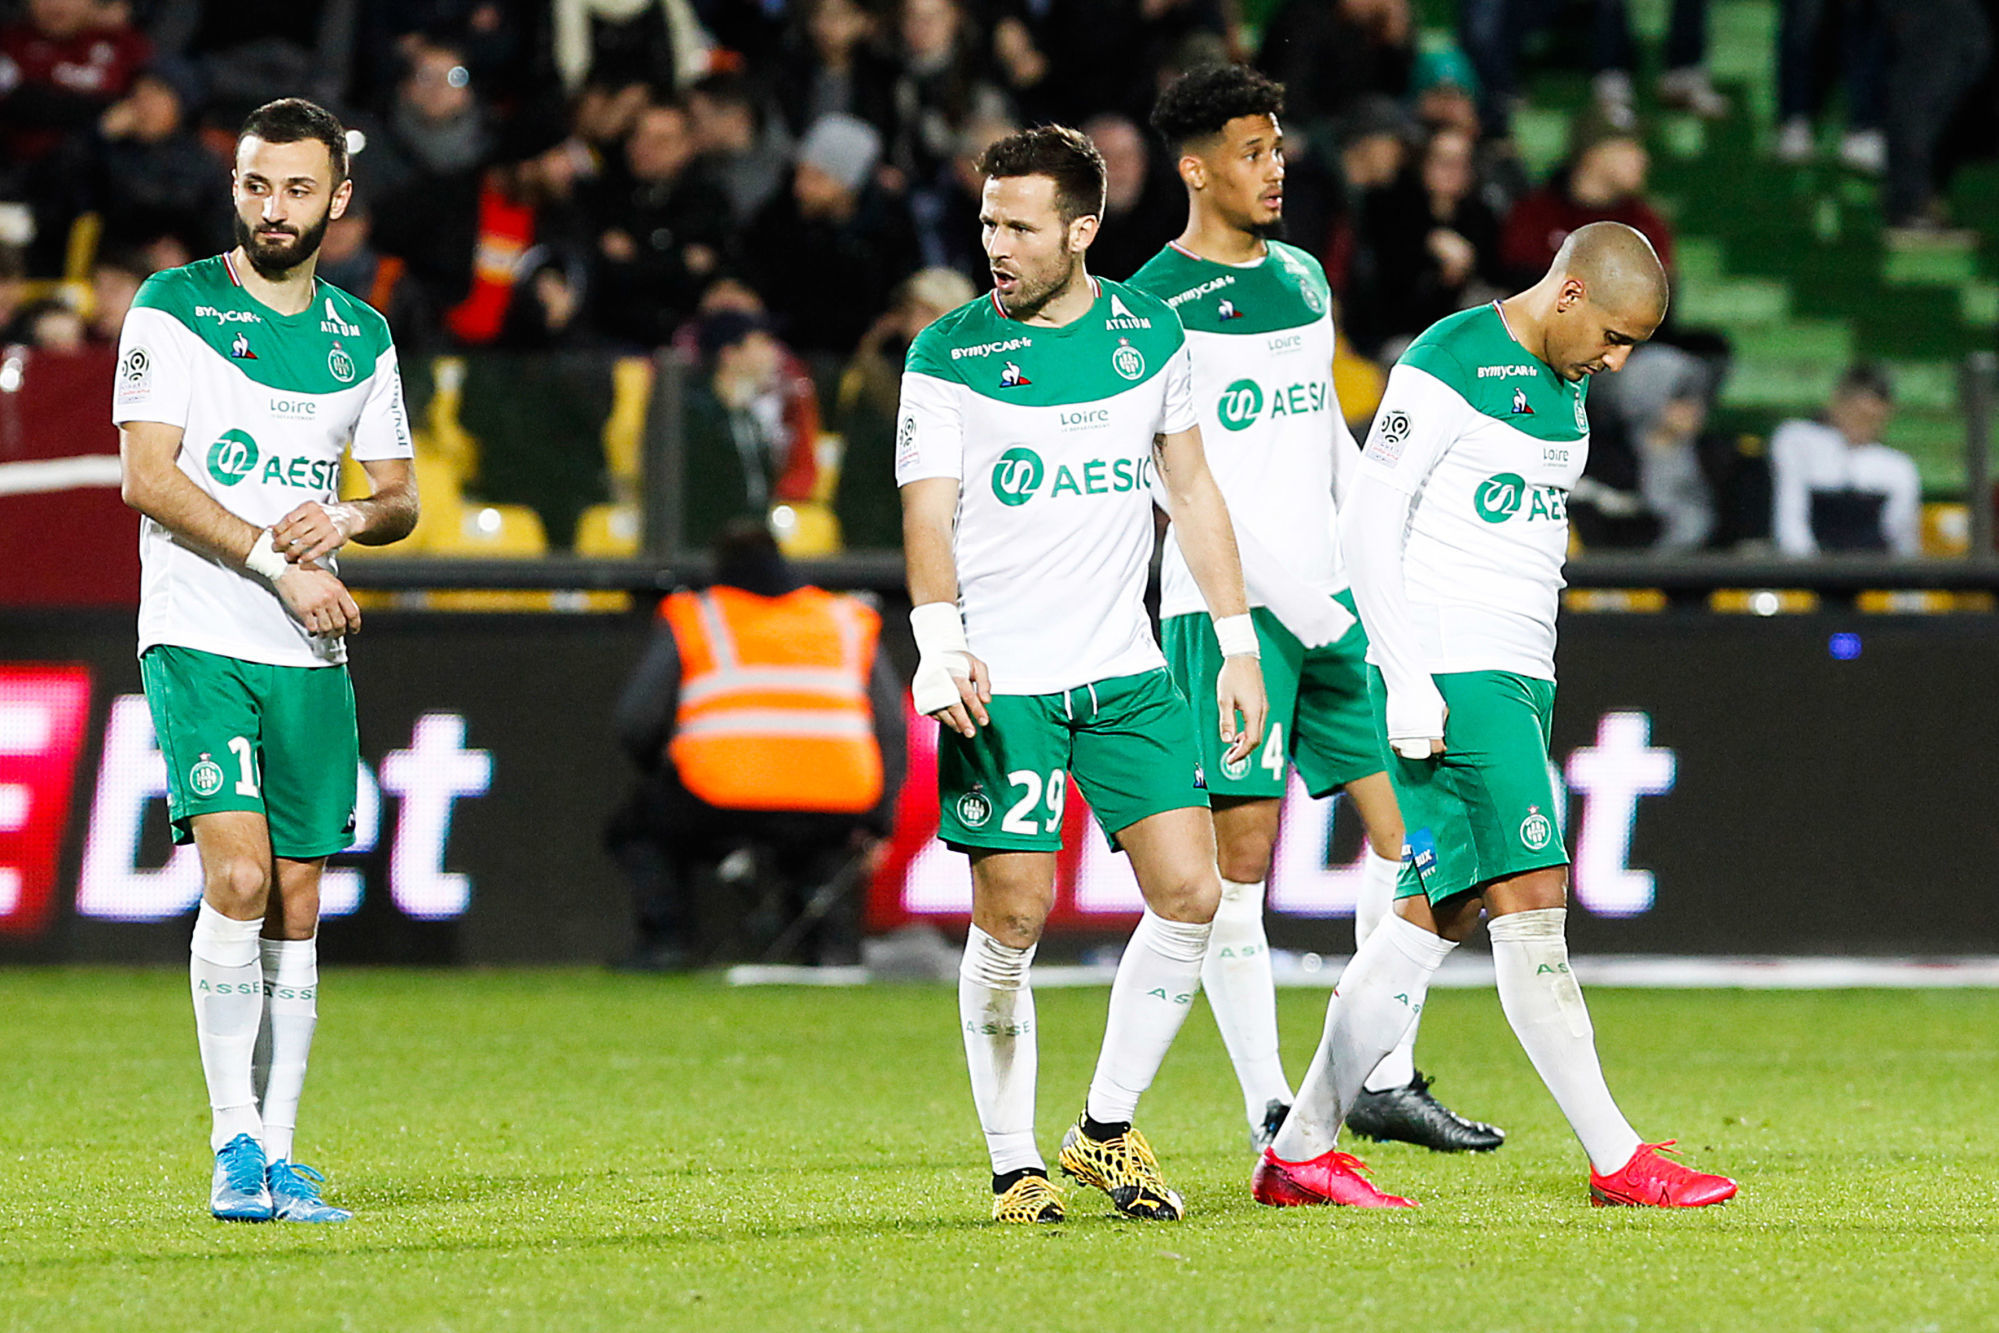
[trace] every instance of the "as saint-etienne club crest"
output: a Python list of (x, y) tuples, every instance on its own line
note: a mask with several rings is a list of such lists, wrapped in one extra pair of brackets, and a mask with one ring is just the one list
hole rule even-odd
[(1519, 832), (1522, 843), (1531, 851), (1539, 852), (1547, 847), (1553, 839), (1554, 832), (1551, 820), (1535, 806), (1530, 806), (1529, 813), (1522, 823)]
[(990, 819), (993, 808), (991, 803), (981, 790), (975, 789), (961, 796), (956, 803), (956, 812), (961, 822), (968, 828), (980, 828)]
[(216, 795), (222, 788), (225, 778), (222, 768), (212, 760), (209, 754), (204, 752), (189, 772), (189, 785), (196, 796), (204, 799)]

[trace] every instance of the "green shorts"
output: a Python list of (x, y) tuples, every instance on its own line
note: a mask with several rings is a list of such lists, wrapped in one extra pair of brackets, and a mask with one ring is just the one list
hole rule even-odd
[(939, 730), (940, 839), (955, 849), (1059, 850), (1066, 788), (1072, 776), (1115, 849), (1118, 833), (1145, 818), (1168, 810), (1209, 805), (1192, 712), (1164, 668), (1045, 695), (996, 695), (987, 706), (991, 721), (970, 740), (947, 728)]
[(1396, 897), (1426, 896), (1433, 903), (1533, 870), (1568, 864), (1562, 823), (1564, 812), (1548, 756), (1555, 682), (1499, 671), (1438, 674), (1433, 678), (1448, 707), (1445, 754), (1433, 760), (1406, 760), (1388, 748), (1385, 739), (1385, 686), (1377, 667), (1367, 670), (1383, 754), (1407, 832)]
[[(1210, 617), (1203, 613), (1175, 616), (1162, 620), (1162, 640), (1175, 681), (1193, 706), (1211, 796), (1242, 798), (1277, 798), (1285, 794), (1287, 757), (1296, 767), (1311, 796), (1322, 799), (1350, 782), (1384, 770), (1365, 675), (1366, 636), (1358, 620), (1339, 641), (1308, 651), (1266, 607), (1251, 610), (1261, 647), (1261, 663), (1269, 710), (1265, 741), (1258, 750), (1232, 766), (1223, 762), (1215, 684), (1223, 661)], [(1351, 593), (1341, 592), (1335, 598), (1353, 612)]]
[(310, 668), (272, 666), (177, 646), (155, 645), (141, 655), (141, 676), (168, 777), (168, 809), (175, 843), (191, 842), (191, 818), (220, 811), (258, 811), (267, 820), (273, 854), (290, 859), (310, 860), (344, 850), (352, 841), (359, 766), (358, 737), (351, 684), (345, 666)]

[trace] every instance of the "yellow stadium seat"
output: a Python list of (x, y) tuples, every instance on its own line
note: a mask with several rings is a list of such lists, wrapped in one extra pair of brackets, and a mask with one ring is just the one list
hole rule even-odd
[(636, 556), (641, 552), (643, 529), (642, 516), (637, 506), (630, 504), (597, 504), (585, 509), (579, 519), (574, 548), (577, 555), (604, 558), (627, 558)]
[(816, 504), (831, 505), (836, 495), (844, 459), (845, 437), (838, 433), (821, 431), (815, 444), (816, 473), (811, 499)]
[(769, 520), (771, 530), (786, 558), (809, 558), (833, 554), (842, 550), (841, 531), (838, 520), (828, 505), (815, 502), (781, 503), (772, 509)]
[(1342, 335), (1337, 340), (1332, 368), (1335, 390), (1342, 412), (1355, 433), (1364, 435), (1385, 391), (1386, 376), (1375, 363), (1357, 354)]
[(602, 440), (608, 474), (613, 482), (613, 493), (620, 499), (635, 498), (641, 486), (645, 430), (654, 382), (654, 367), (646, 357), (622, 357), (614, 364), (612, 372), (612, 408), (604, 424)]
[[(547, 541), (540, 518), (530, 507), (515, 505), (486, 505), (474, 502), (461, 507), (456, 523), (440, 524), (431, 532), (424, 554), (445, 557), (530, 559), (547, 553)], [(544, 591), (516, 590), (439, 590), (428, 593), (426, 603), (431, 609), (453, 611), (548, 611), (555, 608), (554, 594)]]
[(478, 462), (478, 443), (461, 424), (460, 414), (466, 370), (463, 359), (456, 357), (438, 357), (433, 364), (433, 391), (417, 433), (419, 448), (427, 446), (447, 459), (461, 478), (476, 474)]
[(1960, 502), (1930, 502), (1922, 505), (1920, 519), (1921, 553), (1927, 557), (1960, 557), (1968, 553), (1970, 545), (1970, 518), (1968, 506)]

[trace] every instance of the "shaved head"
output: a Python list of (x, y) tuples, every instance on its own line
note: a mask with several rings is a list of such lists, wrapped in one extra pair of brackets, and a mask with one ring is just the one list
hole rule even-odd
[(1666, 272), (1649, 240), (1640, 232), (1622, 223), (1602, 221), (1580, 227), (1565, 239), (1550, 268), (1549, 278), (1559, 282), (1569, 278), (1581, 283), (1591, 303), (1604, 310), (1631, 317), (1649, 318), (1654, 326), (1663, 317), (1670, 297)]

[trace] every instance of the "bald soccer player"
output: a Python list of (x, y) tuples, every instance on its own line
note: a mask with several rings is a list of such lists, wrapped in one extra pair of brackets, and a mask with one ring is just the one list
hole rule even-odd
[(1486, 913), (1499, 993), (1508, 1022), (1589, 1156), (1591, 1203), (1683, 1207), (1720, 1203), (1737, 1193), (1733, 1180), (1690, 1170), (1639, 1139), (1613, 1101), (1600, 1070), (1587, 1008), (1566, 956), (1567, 853), (1548, 757), (1557, 609), (1568, 537), (1566, 500), (1587, 458), (1586, 388), (1591, 375), (1618, 370), (1663, 321), (1669, 296), (1665, 271), (1643, 235), (1617, 222), (1583, 226), (1566, 240), (1545, 277), (1525, 293), (1441, 320), (1415, 341), (1393, 369), (1341, 521), (1342, 548), (1369, 643), (1369, 685), (1378, 736), (1407, 834), (1394, 911), (1354, 954), (1330, 1002), (1321, 1044), (1290, 1114), (1253, 1174), (1253, 1195), (1267, 1205), (1411, 1206), (1369, 1184), (1336, 1137), (1368, 1074), (1417, 1018), (1435, 970)]

